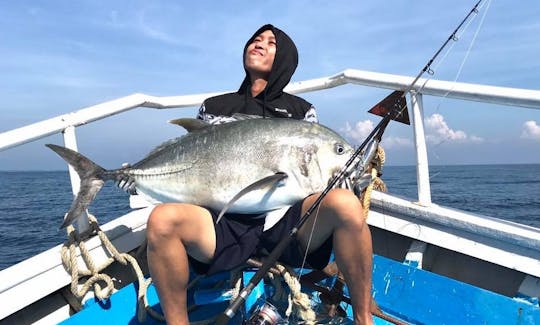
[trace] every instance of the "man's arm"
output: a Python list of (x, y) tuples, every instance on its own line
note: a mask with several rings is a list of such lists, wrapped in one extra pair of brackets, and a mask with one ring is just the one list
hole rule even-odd
[(304, 116), (304, 120), (310, 122), (317, 123), (319, 122), (318, 119), (317, 113), (314, 106), (312, 105), (305, 114)]
[(197, 119), (200, 119), (210, 124), (221, 124), (231, 122), (237, 120), (233, 117), (229, 116), (217, 115), (206, 113), (205, 105), (204, 101), (199, 109), (197, 116)]

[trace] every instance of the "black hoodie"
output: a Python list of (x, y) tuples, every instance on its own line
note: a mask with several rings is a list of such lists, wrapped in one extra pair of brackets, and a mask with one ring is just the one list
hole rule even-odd
[(258, 29), (247, 42), (244, 48), (242, 59), (244, 59), (247, 48), (258, 35), (267, 30), (271, 30), (276, 37), (276, 51), (274, 60), (265, 89), (257, 97), (252, 97), (251, 90), (251, 80), (246, 69), (246, 75), (238, 91), (209, 98), (205, 100), (199, 111), (198, 118), (214, 124), (228, 122), (235, 119), (229, 117), (236, 113), (269, 117), (303, 119), (317, 123), (317, 117), (313, 105), (299, 97), (283, 92), (284, 87), (289, 83), (298, 63), (298, 54), (296, 46), (287, 34), (269, 23)]

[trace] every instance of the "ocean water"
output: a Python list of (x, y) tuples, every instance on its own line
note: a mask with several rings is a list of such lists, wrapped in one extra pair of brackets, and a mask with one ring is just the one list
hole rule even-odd
[[(65, 231), (58, 228), (73, 199), (67, 170), (56, 172), (0, 172), (0, 270), (59, 244), (65, 240)], [(432, 201), (438, 204), (521, 223), (540, 228), (540, 165), (474, 165), (470, 166), (432, 166), (430, 170)], [(102, 224), (129, 211), (128, 195), (116, 188), (109, 181), (99, 193), (90, 208), (90, 212), (95, 215)], [(382, 178), (387, 185), (390, 193), (416, 199), (416, 175), (414, 166), (385, 166)]]

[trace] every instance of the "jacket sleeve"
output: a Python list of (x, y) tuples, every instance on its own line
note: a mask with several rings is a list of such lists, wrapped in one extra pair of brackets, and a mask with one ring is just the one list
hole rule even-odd
[(200, 107), (197, 114), (196, 118), (201, 120), (206, 121), (205, 116), (206, 115), (205, 110), (205, 102), (203, 102)]
[(311, 106), (306, 112), (304, 116), (304, 120), (310, 122), (317, 123), (319, 122), (318, 119), (317, 113), (315, 108), (312, 104)]
[(197, 115), (196, 118), (204, 121), (210, 124), (219, 124), (231, 122), (237, 120), (236, 118), (230, 116), (218, 115), (211, 114), (206, 112), (205, 103), (206, 101), (202, 103), (201, 107), (200, 107)]

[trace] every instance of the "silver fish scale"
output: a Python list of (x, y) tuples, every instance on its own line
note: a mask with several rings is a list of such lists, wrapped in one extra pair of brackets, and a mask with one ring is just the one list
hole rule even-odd
[[(219, 210), (235, 195), (249, 185), (261, 179), (279, 172), (286, 173), (289, 177), (279, 186), (249, 193), (234, 204), (230, 211), (240, 213), (250, 213), (263, 212), (289, 205), (310, 194), (322, 190), (334, 173), (342, 167), (353, 152), (353, 148), (335, 132), (319, 124), (288, 119), (251, 119), (207, 127), (189, 133), (184, 136), (164, 143), (131, 168), (124, 169), (123, 172), (130, 175), (135, 181), (137, 192), (161, 202), (184, 202), (200, 205)], [(337, 143), (345, 148), (343, 153), (336, 153)]]

